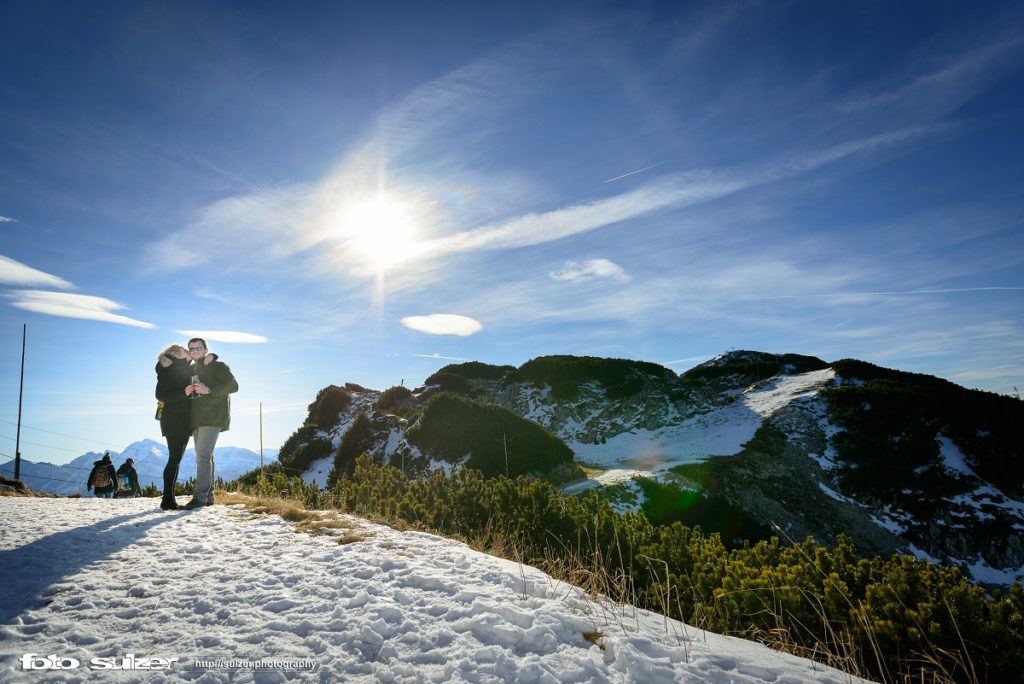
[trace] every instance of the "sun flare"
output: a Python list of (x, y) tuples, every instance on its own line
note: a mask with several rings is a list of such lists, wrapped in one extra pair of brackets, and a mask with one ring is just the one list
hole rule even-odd
[(379, 267), (391, 266), (410, 257), (415, 251), (417, 233), (415, 220), (410, 209), (402, 203), (382, 195), (354, 204), (344, 212), (342, 220), (342, 229), (347, 238), (352, 249), (360, 256), (372, 262)]

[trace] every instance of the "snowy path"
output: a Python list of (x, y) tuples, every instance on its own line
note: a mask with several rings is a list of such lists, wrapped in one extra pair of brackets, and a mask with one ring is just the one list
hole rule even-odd
[[(709, 682), (724, 683), (851, 682), (848, 675), (744, 641), (701, 631), (642, 611), (612, 614), (535, 569), (473, 551), (461, 543), (421, 533), (401, 532), (355, 519), (366, 539), (340, 546), (334, 539), (294, 533), (292, 525), (275, 516), (256, 518), (226, 505), (175, 514), (159, 511), (156, 500), (34, 499), (0, 497), (0, 580), (4, 589), (0, 605), (0, 681), (81, 681), (323, 681)], [(23, 669), (23, 657), (28, 653), (80, 660), (79, 668), (46, 672)], [(134, 654), (136, 668), (148, 658), (178, 659), (163, 670), (105, 673), (90, 667), (124, 663), (126, 654)], [(263, 672), (239, 665), (267, 661), (316, 661), (316, 670), (302, 670), (299, 663), (274, 662)], [(603, 649), (583, 636), (600, 631)]]

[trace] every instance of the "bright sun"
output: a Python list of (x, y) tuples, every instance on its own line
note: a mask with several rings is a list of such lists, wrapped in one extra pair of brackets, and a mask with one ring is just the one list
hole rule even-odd
[(401, 203), (384, 196), (378, 196), (354, 205), (344, 212), (342, 220), (342, 230), (348, 238), (353, 249), (361, 256), (373, 262), (379, 267), (389, 266), (405, 260), (413, 253), (416, 240), (415, 221), (408, 208)]

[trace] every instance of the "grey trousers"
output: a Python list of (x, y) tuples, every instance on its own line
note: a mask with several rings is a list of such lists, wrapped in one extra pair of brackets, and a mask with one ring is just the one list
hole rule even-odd
[(200, 426), (194, 430), (193, 435), (197, 470), (195, 487), (192, 500), (204, 505), (212, 505), (214, 501), (213, 493), (214, 477), (214, 449), (221, 428), (214, 426)]

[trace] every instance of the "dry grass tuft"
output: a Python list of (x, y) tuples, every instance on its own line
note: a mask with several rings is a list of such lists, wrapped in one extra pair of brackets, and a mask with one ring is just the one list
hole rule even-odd
[(349, 522), (340, 518), (338, 514), (332, 511), (310, 511), (303, 508), (295, 501), (282, 498), (258, 497), (235, 492), (217, 491), (217, 503), (241, 506), (250, 514), (256, 516), (278, 515), (284, 520), (295, 523), (295, 531), (313, 536), (329, 536), (335, 539), (338, 544), (348, 544), (365, 540), (368, 535)]

